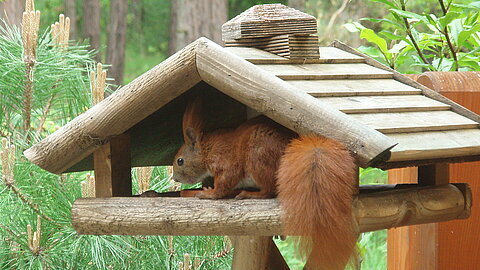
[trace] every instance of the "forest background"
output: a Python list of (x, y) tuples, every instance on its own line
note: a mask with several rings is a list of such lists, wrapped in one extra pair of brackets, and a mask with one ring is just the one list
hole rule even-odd
[[(59, 0), (37, 1), (33, 10), (41, 11), (39, 31), (31, 33), (37, 40), (34, 45), (23, 42), (29, 34), (22, 29), (23, 11), (27, 8), (23, 0), (0, 0), (0, 121), (2, 183), (0, 187), (0, 269), (230, 269), (232, 246), (227, 237), (84, 236), (76, 234), (70, 223), (70, 207), (76, 198), (90, 196), (93, 177), (88, 172), (57, 176), (50, 174), (27, 162), (22, 155), (22, 151), (93, 105), (90, 73), (103, 74), (97, 67), (97, 62), (105, 63), (103, 68), (108, 70), (106, 85), (100, 86), (108, 93), (129, 82), (200, 36), (205, 36), (222, 45), (220, 25), (256, 4), (282, 3), (307, 12), (317, 17), (320, 45), (327, 45), (336, 38), (405, 73), (412, 73), (428, 70), (480, 70), (478, 2), (466, 0), (451, 1), (435, 0), (412, 1), (396, 0), (287, 0), (280, 1), (214, 0)], [(362, 269), (386, 269), (386, 231), (362, 234), (358, 245)], [(179, 188), (168, 179), (169, 173), (165, 167), (156, 167), (145, 170), (134, 170), (134, 194), (146, 188), (162, 191)], [(50, 29), (62, 13), (70, 18), (70, 42), (64, 44)], [(275, 240), (292, 269), (302, 269), (302, 261), (294, 252), (290, 241)], [(361, 170), (360, 177), (362, 184), (386, 183), (386, 172), (374, 169)], [(449, 51), (448, 42), (453, 44)]]

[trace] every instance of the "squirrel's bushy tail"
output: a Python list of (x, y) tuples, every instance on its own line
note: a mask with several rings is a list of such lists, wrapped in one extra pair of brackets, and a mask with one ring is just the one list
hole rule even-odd
[(353, 194), (356, 187), (356, 168), (353, 158), (341, 143), (327, 138), (316, 136), (301, 136), (297, 139), (292, 140), (286, 149), (281, 161), (277, 176), (278, 194), (284, 217), (284, 230), (287, 235), (296, 235), (301, 236), (299, 246), (301, 252), (309, 258), (308, 269), (335, 270), (343, 269), (349, 262), (355, 250), (357, 236), (353, 225), (352, 206)]

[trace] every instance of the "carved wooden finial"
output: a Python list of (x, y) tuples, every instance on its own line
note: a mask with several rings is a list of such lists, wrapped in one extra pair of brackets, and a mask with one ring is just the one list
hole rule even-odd
[(315, 17), (281, 4), (266, 4), (252, 7), (226, 23), (222, 27), (222, 37), (225, 42), (226, 46), (254, 47), (285, 57), (294, 58), (319, 58), (319, 54), (317, 30), (317, 25)]
[(291, 34), (317, 34), (317, 25), (315, 17), (281, 4), (266, 4), (264, 5), (258, 5), (254, 6), (227, 22), (222, 27), (222, 37), (224, 41), (232, 41), (237, 39), (267, 37), (278, 35)]

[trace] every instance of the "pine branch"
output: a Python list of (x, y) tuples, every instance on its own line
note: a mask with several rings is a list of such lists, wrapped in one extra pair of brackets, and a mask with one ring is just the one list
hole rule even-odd
[(37, 204), (31, 201), (26, 195), (21, 192), (19, 188), (18, 188), (12, 183), (9, 184), (5, 183), (8, 188), (25, 204), (30, 208), (38, 215), (56, 225), (60, 227), (62, 225), (55, 221), (50, 217), (43, 213), (42, 212)]

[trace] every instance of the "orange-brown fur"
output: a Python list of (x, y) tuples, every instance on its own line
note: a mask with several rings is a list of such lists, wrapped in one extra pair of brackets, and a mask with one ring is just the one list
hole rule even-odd
[[(352, 199), (355, 187), (355, 163), (350, 154), (341, 143), (320, 136), (300, 136), (265, 117), (253, 118), (235, 129), (204, 133), (202, 129), (202, 121), (199, 117), (201, 109), (200, 100), (188, 104), (184, 117), (183, 125), (185, 143), (176, 155), (174, 162), (174, 180), (184, 183), (200, 182), (209, 175), (214, 176), (214, 188), (200, 191), (196, 197), (215, 199), (233, 197), (238, 199), (253, 198), (270, 198), (277, 195), (283, 211), (285, 235), (301, 235), (300, 248), (309, 259), (309, 269), (322, 269), (335, 270), (344, 268), (355, 249), (356, 235), (353, 229), (352, 214)], [(254, 180), (260, 191), (236, 191), (235, 188), (240, 181), (247, 178)]]

